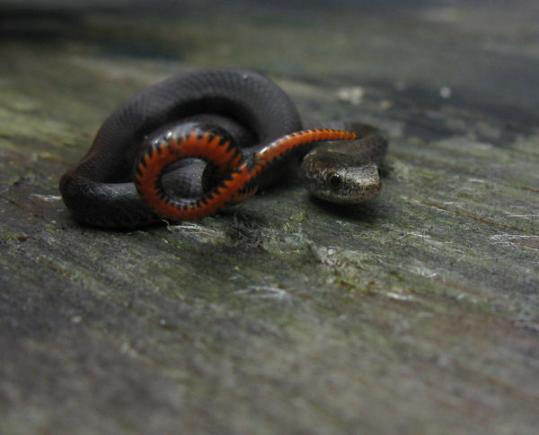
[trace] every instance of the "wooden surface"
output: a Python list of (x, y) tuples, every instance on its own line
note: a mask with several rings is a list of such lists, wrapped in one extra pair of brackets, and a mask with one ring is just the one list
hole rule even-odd
[[(170, 1), (153, 14), (99, 10), (46, 11), (37, 19), (26, 11), (6, 9), (0, 17), (0, 434), (76, 434), (163, 433), (267, 434), (391, 433), (410, 434), (536, 434), (539, 426), (539, 94), (539, 7), (533, 2), (459, 2), (381, 2), (375, 7), (302, 8), (297, 1), (253, 8), (240, 3), (181, 7)], [(104, 117), (132, 93), (181, 69), (236, 64), (264, 71), (281, 84), (309, 119), (357, 118), (383, 128), (391, 139), (383, 194), (377, 200), (353, 209), (337, 209), (309, 200), (299, 183), (269, 192), (217, 216), (194, 223), (129, 232), (109, 232), (81, 227), (71, 219), (56, 190), (59, 176), (85, 152)]]

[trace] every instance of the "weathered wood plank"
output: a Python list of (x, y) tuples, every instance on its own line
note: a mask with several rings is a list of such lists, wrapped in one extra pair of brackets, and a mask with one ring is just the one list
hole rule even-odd
[[(43, 41), (22, 41), (12, 28), (0, 49), (0, 433), (42, 433), (535, 433), (539, 423), (539, 136), (537, 119), (539, 49), (536, 29), (527, 26), (539, 17), (533, 1), (510, 10), (491, 2), (452, 2), (443, 8), (422, 3), (402, 9), (282, 11), (269, 8), (238, 11), (189, 9), (183, 14), (153, 17), (94, 14), (80, 16), (80, 28), (56, 26), (43, 33)], [(391, 140), (384, 195), (356, 209), (337, 209), (309, 200), (298, 182), (287, 188), (276, 189), (217, 216), (195, 223), (130, 232), (109, 232), (80, 227), (72, 221), (58, 196), (57, 177), (86, 150), (103, 117), (131, 93), (182, 68), (239, 64), (267, 71), (290, 93), (307, 119), (359, 118), (384, 128)]]

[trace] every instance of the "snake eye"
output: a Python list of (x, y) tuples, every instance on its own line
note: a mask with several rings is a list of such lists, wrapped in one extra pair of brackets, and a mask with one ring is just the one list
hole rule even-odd
[(342, 178), (339, 174), (335, 173), (331, 173), (328, 177), (328, 182), (331, 188), (335, 190), (339, 188), (341, 186), (342, 182)]

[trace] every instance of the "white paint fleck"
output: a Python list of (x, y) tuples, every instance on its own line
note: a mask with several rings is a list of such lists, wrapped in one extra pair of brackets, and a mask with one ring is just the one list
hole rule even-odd
[(225, 234), (221, 231), (212, 229), (199, 224), (193, 223), (183, 223), (176, 225), (168, 225), (167, 228), (170, 232), (191, 232), (203, 235), (210, 236), (222, 236)]
[(449, 99), (451, 97), (452, 93), (452, 91), (450, 87), (448, 86), (442, 86), (440, 89), (440, 96), (445, 99)]
[(428, 278), (433, 278), (439, 275), (435, 272), (423, 266), (419, 266), (411, 269), (412, 271), (413, 272), (420, 276)]
[(137, 356), (137, 352), (135, 350), (128, 342), (125, 342), (121, 344), (120, 348), (120, 352), (123, 354), (125, 354), (131, 357), (133, 357)]
[(488, 143), (482, 142), (472, 142), (474, 141), (467, 143), (467, 145), (469, 149), (473, 149), (479, 151), (483, 151), (488, 152), (492, 151), (493, 147), (493, 145)]
[(235, 291), (235, 294), (240, 295), (251, 296), (256, 297), (262, 299), (267, 299), (286, 300), (291, 299), (290, 294), (285, 290), (278, 287), (268, 286), (259, 286), (253, 285), (246, 288)]
[(394, 292), (385, 292), (384, 295), (389, 298), (392, 299), (400, 301), (406, 301), (406, 302), (410, 301), (414, 301), (416, 299), (411, 295), (406, 295)]
[(50, 195), (34, 194), (30, 194), (30, 197), (44, 202), (48, 202), (48, 203), (60, 201), (62, 199), (61, 196), (57, 195)]
[(497, 234), (489, 237), (489, 240), (497, 244), (507, 244), (509, 245), (516, 241), (521, 240), (539, 240), (539, 235), (532, 235), (512, 234), (508, 234), (502, 233), (504, 234)]
[(341, 101), (347, 102), (353, 105), (358, 105), (362, 102), (365, 92), (363, 88), (359, 86), (349, 87), (339, 89), (337, 93), (337, 98)]
[(424, 234), (413, 232), (409, 232), (404, 234), (407, 236), (411, 236), (426, 239), (430, 239), (430, 236), (426, 234)]

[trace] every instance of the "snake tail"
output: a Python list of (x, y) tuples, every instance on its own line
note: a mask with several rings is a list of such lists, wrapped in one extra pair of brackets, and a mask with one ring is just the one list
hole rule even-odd
[[(352, 140), (356, 138), (356, 133), (342, 130), (322, 129), (303, 130), (289, 134), (275, 140), (254, 154), (251, 162), (246, 162), (239, 149), (228, 139), (214, 132), (195, 129), (182, 136), (167, 136), (156, 141), (147, 147), (136, 166), (135, 185), (143, 201), (156, 213), (163, 218), (174, 221), (195, 220), (213, 214), (228, 204), (239, 202), (253, 195), (250, 187), (255, 178), (263, 174), (265, 169), (277, 160), (314, 142), (330, 140)], [(222, 177), (218, 184), (199, 198), (179, 198), (170, 196), (164, 188), (161, 179), (167, 167), (185, 158), (197, 158), (205, 160), (213, 165)]]

